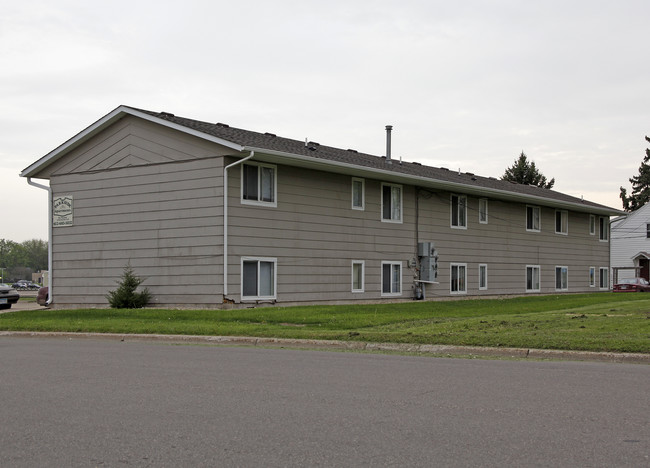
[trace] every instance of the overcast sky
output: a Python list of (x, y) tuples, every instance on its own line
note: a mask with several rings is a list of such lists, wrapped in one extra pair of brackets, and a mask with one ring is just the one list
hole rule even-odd
[(650, 133), (650, 75), (649, 38), (650, 3), (646, 0), (579, 1), (351, 0), (126, 1), (0, 0), (0, 195), (4, 214), (0, 222), (0, 238), (20, 242), (30, 239), (47, 239), (47, 192), (29, 186), (20, 171), (121, 104), (259, 131), (380, 155), (385, 153), (385, 124), (394, 125), (392, 157), (499, 178), (523, 150), (547, 178), (555, 177), (558, 191), (620, 209), (619, 186), (629, 187), (628, 178), (638, 173)]

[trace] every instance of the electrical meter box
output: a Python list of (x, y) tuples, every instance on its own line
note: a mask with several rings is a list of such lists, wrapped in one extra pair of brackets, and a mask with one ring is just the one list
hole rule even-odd
[(437, 251), (433, 242), (420, 242), (418, 245), (418, 255), (420, 263), (420, 280), (426, 282), (433, 282), (437, 281), (438, 273), (437, 271), (438, 267), (437, 263), (438, 259)]

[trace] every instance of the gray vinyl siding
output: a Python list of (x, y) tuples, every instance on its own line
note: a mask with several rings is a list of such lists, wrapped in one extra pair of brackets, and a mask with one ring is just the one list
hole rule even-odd
[[(243, 205), (240, 200), (240, 166), (234, 167), (229, 175), (229, 290), (231, 299), (240, 302), (241, 256), (277, 258), (277, 301), (282, 302), (300, 302), (374, 300), (381, 298), (381, 261), (397, 261), (402, 263), (402, 293), (400, 297), (411, 298), (412, 270), (408, 270), (406, 260), (413, 258), (415, 237), (414, 224), (414, 188), (403, 186), (403, 223), (387, 223), (381, 221), (381, 180), (365, 179), (365, 210), (351, 209), (351, 176), (277, 165), (277, 207)], [(361, 293), (351, 291), (352, 260), (363, 260), (365, 264), (365, 291)]]
[[(56, 227), (53, 231), (53, 288), (56, 307), (107, 305), (106, 294), (115, 288), (125, 266), (130, 263), (136, 274), (146, 279), (143, 284), (153, 293), (154, 304), (212, 306), (222, 303), (223, 213), (223, 158), (217, 156), (223, 149), (198, 139), (174, 138), (172, 132), (132, 119), (126, 119), (95, 138), (93, 142), (75, 150), (76, 157), (59, 162), (51, 175), (52, 196), (73, 195), (74, 225), (69, 227)], [(127, 153), (146, 155), (148, 160), (119, 157)]]

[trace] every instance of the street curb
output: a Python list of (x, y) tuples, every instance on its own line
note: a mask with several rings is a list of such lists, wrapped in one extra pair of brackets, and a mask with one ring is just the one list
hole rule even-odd
[(556, 350), (513, 348), (503, 348), (397, 343), (371, 343), (352, 341), (270, 338), (259, 337), (178, 335), (95, 333), (49, 332), (0, 331), (0, 337), (17, 337), (118, 340), (124, 342), (159, 342), (173, 344), (200, 344), (294, 348), (345, 350), (409, 353), (416, 353), (440, 356), (490, 357), (543, 360), (584, 361), (623, 363), (650, 364), (650, 354)]

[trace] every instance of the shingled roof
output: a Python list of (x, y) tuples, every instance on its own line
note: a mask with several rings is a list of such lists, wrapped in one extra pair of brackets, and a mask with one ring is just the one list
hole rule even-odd
[(258, 153), (267, 153), (308, 161), (319, 162), (323, 165), (342, 166), (359, 170), (390, 175), (412, 181), (413, 185), (421, 185), (432, 188), (438, 186), (474, 194), (506, 198), (513, 198), (523, 201), (606, 215), (622, 214), (619, 210), (551, 190), (538, 187), (499, 180), (493, 177), (484, 177), (468, 172), (458, 172), (439, 167), (426, 166), (416, 162), (395, 161), (388, 162), (384, 156), (378, 156), (347, 149), (343, 149), (312, 142), (308, 142), (283, 137), (270, 133), (262, 133), (234, 127), (221, 123), (211, 123), (182, 117), (166, 112), (155, 112), (127, 106), (121, 106), (68, 142), (23, 171), (22, 176), (29, 177), (58, 153), (65, 152), (67, 147), (73, 147), (76, 138), (87, 138), (114, 120), (128, 114), (143, 117), (148, 117), (151, 121), (171, 126), (178, 129), (186, 129), (193, 134), (206, 137), (215, 141), (230, 142), (230, 146), (240, 151), (254, 151)]

